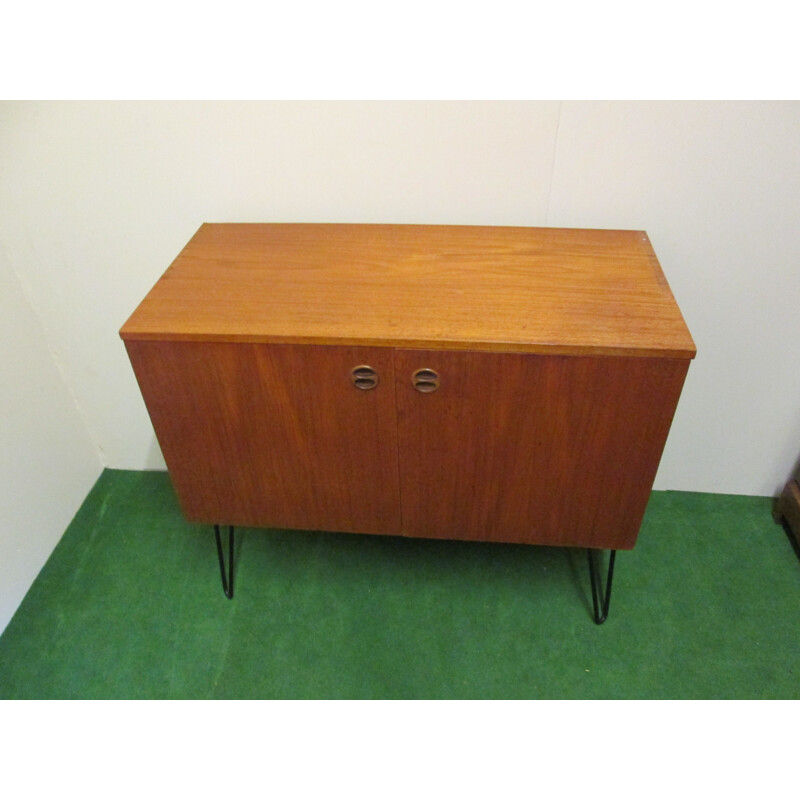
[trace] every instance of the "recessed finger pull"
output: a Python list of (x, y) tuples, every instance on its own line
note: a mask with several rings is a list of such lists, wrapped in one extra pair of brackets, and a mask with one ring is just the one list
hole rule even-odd
[(436, 371), (429, 368), (423, 368), (414, 372), (412, 376), (412, 384), (417, 391), (424, 393), (429, 393), (435, 391), (439, 388), (440, 380), (439, 374)]
[(377, 372), (371, 367), (367, 365), (361, 365), (354, 368), (351, 372), (351, 379), (353, 383), (358, 389), (365, 390), (370, 390), (375, 388), (379, 382), (379, 378)]

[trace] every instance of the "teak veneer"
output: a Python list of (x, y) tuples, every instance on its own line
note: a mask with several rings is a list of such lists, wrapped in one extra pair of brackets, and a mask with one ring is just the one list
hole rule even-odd
[[(120, 330), (184, 513), (194, 522), (619, 549), (633, 548), (688, 367), (696, 349), (645, 232), (453, 226), (298, 224), (203, 224)], [(358, 366), (372, 370), (360, 383), (352, 374)]]

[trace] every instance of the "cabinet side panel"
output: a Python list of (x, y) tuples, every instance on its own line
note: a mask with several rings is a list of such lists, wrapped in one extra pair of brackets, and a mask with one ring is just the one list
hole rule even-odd
[[(399, 533), (399, 491), (392, 351), (379, 349), (229, 343), (128, 341), (126, 346), (182, 508), (189, 521), (254, 526), (392, 534)], [(377, 371), (381, 380), (376, 388), (366, 391), (356, 388), (349, 377), (352, 368), (366, 363)]]
[[(415, 351), (396, 351), (404, 534), (415, 536), (622, 549), (634, 546), (688, 366), (687, 360)], [(416, 392), (410, 374), (423, 367), (438, 371), (441, 387), (428, 395)]]

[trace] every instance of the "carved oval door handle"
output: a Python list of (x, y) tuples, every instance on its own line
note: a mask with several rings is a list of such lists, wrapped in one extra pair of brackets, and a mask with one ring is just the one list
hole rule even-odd
[(439, 388), (440, 382), (439, 374), (435, 370), (428, 368), (423, 368), (414, 372), (412, 376), (412, 384), (417, 391), (424, 393), (429, 393), (435, 391)]
[(363, 390), (370, 390), (375, 388), (379, 382), (379, 377), (377, 372), (371, 367), (367, 365), (361, 365), (354, 368), (351, 372), (351, 379), (356, 388)]

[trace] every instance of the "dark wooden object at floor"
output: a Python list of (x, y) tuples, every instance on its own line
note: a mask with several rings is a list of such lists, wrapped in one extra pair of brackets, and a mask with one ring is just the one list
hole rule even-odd
[(792, 533), (799, 548), (800, 546), (800, 473), (787, 483), (782, 494), (777, 498), (774, 508), (774, 514), (776, 521), (785, 523)]

